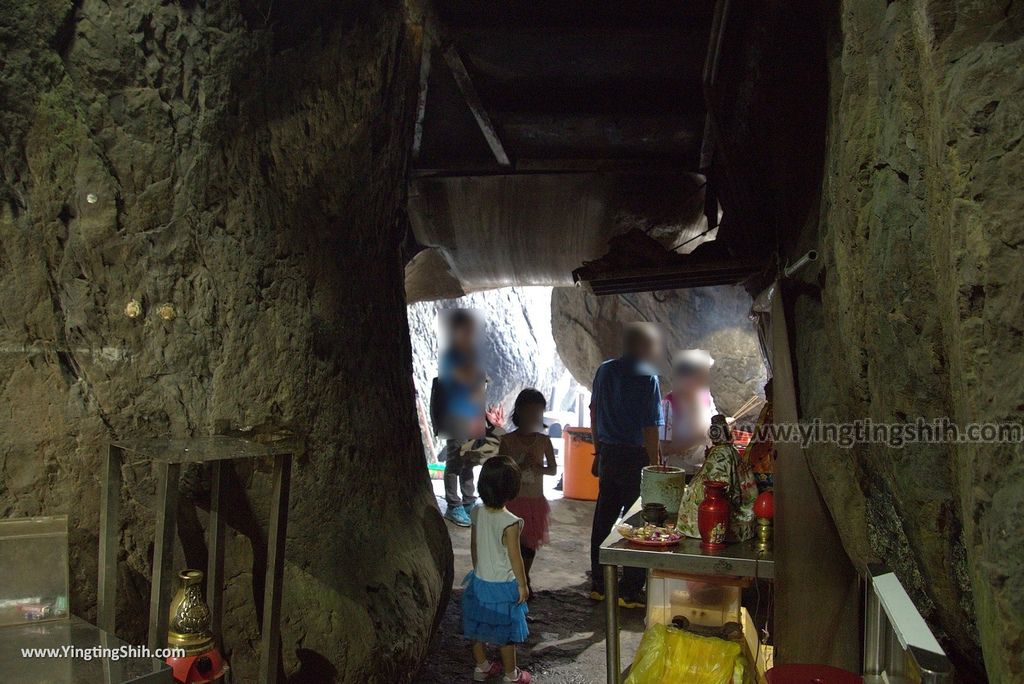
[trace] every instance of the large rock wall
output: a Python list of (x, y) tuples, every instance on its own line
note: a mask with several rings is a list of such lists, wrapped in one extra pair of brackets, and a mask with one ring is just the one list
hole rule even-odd
[[(792, 253), (817, 246), (821, 265), (802, 274), (812, 288), (791, 288), (801, 412), (806, 419), (847, 420), (862, 417), (889, 423), (949, 415), (956, 423), (1021, 421), (1024, 416), (1024, 219), (1021, 170), (1024, 166), (1024, 11), (1015, 3), (996, 2), (845, 0), (836, 16), (831, 43), (831, 110), (820, 229), (807, 232)], [(962, 681), (1016, 682), (1024, 680), (1024, 444), (929, 444), (895, 449), (863, 444), (847, 450), (821, 445), (810, 453), (810, 464), (854, 561), (881, 559), (892, 565), (956, 660)]]
[[(727, 413), (738, 409), (755, 394), (762, 395), (766, 374), (754, 329), (747, 316), (751, 300), (741, 287), (722, 286), (660, 292), (598, 297), (578, 288), (554, 288), (552, 295), (552, 325), (559, 354), (576, 379), (589, 387), (598, 366), (604, 361), (620, 355), (623, 324), (644, 321), (659, 323), (670, 354), (689, 347), (709, 350), (716, 361), (711, 375), (711, 389), (718, 409)], [(664, 377), (663, 384), (667, 389), (668, 378)]]
[[(99, 463), (109, 438), (202, 435), (224, 427), (289, 426), (307, 437), (307, 451), (295, 461), (287, 545), (282, 633), (284, 669), (294, 682), (403, 681), (411, 678), (452, 579), (449, 538), (431, 497), (416, 425), (399, 243), (410, 104), (414, 99), (416, 41), (400, 2), (160, 2), (156, 0), (3, 0), (0, 4), (0, 143), (0, 517), (67, 513), (71, 518), (72, 611), (90, 620), (95, 617)], [(265, 467), (239, 463), (229, 522), (224, 643), (237, 681), (254, 681), (270, 478)], [(147, 463), (127, 467), (120, 573), (119, 634), (142, 640), (149, 586), (154, 486)], [(186, 498), (201, 508), (183, 507), (178, 567), (206, 560), (200, 531), (209, 490), (201, 468), (184, 476)], [(143, 304), (140, 318), (125, 317), (125, 305), (134, 298)], [(177, 311), (172, 321), (156, 315), (164, 301)]]

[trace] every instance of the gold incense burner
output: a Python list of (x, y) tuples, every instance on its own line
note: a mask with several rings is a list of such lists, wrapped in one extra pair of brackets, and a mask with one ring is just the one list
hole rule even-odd
[(173, 648), (183, 648), (187, 656), (205, 653), (213, 648), (214, 642), (211, 626), (211, 611), (205, 600), (202, 587), (204, 574), (201, 570), (187, 569), (179, 573), (181, 584), (171, 601), (169, 614), (168, 633), (168, 645)]
[(772, 519), (766, 518), (757, 518), (757, 538), (756, 549), (760, 552), (766, 552), (772, 550), (772, 533), (773, 523)]

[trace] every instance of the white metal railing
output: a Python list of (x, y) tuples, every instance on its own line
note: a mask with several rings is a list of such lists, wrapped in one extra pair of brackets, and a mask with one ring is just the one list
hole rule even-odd
[(894, 573), (883, 565), (873, 565), (869, 567), (870, 575), (866, 580), (865, 597), (863, 671), (865, 682), (895, 684), (918, 682), (922, 684), (936, 684), (952, 682), (953, 666)]

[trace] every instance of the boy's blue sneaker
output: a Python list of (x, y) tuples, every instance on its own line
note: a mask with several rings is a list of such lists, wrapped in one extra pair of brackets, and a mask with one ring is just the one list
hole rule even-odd
[(454, 506), (448, 505), (444, 518), (452, 522), (456, 525), (462, 527), (471, 527), (471, 520), (469, 515), (466, 511), (464, 506)]

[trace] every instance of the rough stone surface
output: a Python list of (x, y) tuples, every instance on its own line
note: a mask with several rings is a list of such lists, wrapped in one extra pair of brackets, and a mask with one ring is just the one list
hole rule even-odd
[[(559, 354), (576, 379), (589, 387), (599, 364), (620, 354), (622, 326), (628, 322), (647, 321), (660, 323), (669, 353), (693, 347), (707, 349), (715, 359), (711, 377), (711, 388), (717, 407), (727, 413), (735, 410), (756, 393), (762, 395), (766, 375), (754, 330), (747, 316), (751, 299), (741, 288), (725, 286), (649, 293), (597, 297), (579, 288), (556, 288), (552, 294), (552, 324)], [(668, 378), (662, 377), (663, 386), (668, 387)]]
[(451, 272), (450, 268), (442, 255), (437, 249), (428, 248), (418, 252), (405, 267), (405, 281), (406, 301), (410, 304), (426, 301), (457, 298), (467, 294), (458, 280)]
[(465, 308), (476, 310), (484, 324), (481, 363), (491, 380), (487, 394), (488, 404), (501, 404), (506, 410), (506, 416), (510, 416), (515, 398), (522, 389), (533, 387), (550, 397), (566, 369), (557, 353), (551, 328), (550, 287), (510, 287), (469, 294), (460, 298), (413, 304), (407, 308), (413, 352), (413, 365), (417, 394), (425, 405), (429, 405), (429, 392), (438, 367), (438, 313), (446, 309)]
[[(399, 2), (222, 2), (3, 0), (0, 4), (0, 364), (0, 517), (65, 513), (71, 521), (72, 611), (94, 620), (100, 456), (110, 438), (209, 434), (220, 427), (269, 426), (295, 428), (307, 437), (307, 449), (294, 466), (285, 569), (282, 663), (290, 682), (399, 681), (411, 679), (451, 582), (451, 545), (429, 489), (416, 427), (399, 242), (417, 38)], [(237, 464), (229, 520), (224, 642), (236, 681), (254, 681), (270, 478), (265, 464)], [(137, 643), (143, 639), (150, 573), (154, 483), (145, 463), (126, 467), (120, 562), (119, 633)], [(177, 567), (205, 562), (201, 530), (208, 493), (206, 474), (197, 467), (184, 474), (184, 505)], [(142, 316), (128, 319), (123, 312), (132, 298), (141, 301)], [(156, 315), (165, 301), (176, 309), (173, 321)]]
[[(820, 227), (807, 231), (794, 253), (815, 245), (822, 252), (819, 266), (800, 275), (821, 293), (791, 289), (802, 417), (832, 421), (862, 418), (898, 423), (947, 415), (958, 424), (1018, 422), (1024, 417), (1024, 280), (1021, 170), (1024, 166), (1024, 12), (1018, 3), (996, 2), (845, 0), (837, 14), (832, 39), (829, 138)], [(845, 450), (822, 445), (811, 452), (810, 463), (854, 561), (877, 559), (891, 563), (954, 658), (962, 681), (1024, 682), (1024, 445), (1018, 444), (914, 444), (898, 450), (868, 444)]]

